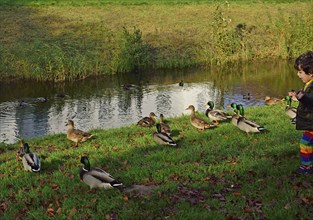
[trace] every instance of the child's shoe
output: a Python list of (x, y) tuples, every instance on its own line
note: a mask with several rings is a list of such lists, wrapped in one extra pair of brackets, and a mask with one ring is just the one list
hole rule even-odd
[(313, 168), (310, 166), (303, 166), (303, 165), (299, 167), (296, 171), (297, 173), (302, 174), (312, 174), (313, 176)]

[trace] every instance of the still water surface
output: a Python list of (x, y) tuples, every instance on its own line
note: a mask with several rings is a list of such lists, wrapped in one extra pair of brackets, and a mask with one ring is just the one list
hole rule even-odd
[[(68, 83), (42, 83), (34, 82), (0, 83), (0, 142), (9, 143), (14, 143), (21, 138), (28, 139), (49, 134), (66, 133), (65, 121), (72, 119), (75, 123), (75, 127), (86, 131), (95, 128), (101, 128), (105, 129), (125, 126), (135, 123), (141, 118), (153, 111), (158, 115), (162, 112), (166, 118), (190, 113), (185, 110), (192, 103), (198, 111), (204, 112), (206, 108), (204, 104), (210, 100), (214, 101), (217, 108), (224, 108), (232, 102), (242, 103), (246, 107), (251, 106), (264, 105), (264, 99), (265, 95), (282, 98), (292, 89), (297, 90), (303, 86), (301, 81), (297, 76), (292, 64), (284, 61), (259, 61), (258, 63), (238, 64), (232, 67), (214, 68), (203, 70), (174, 71), (117, 75)], [(250, 93), (250, 100), (243, 99), (243, 95)], [(39, 97), (46, 97), (48, 101), (44, 102)], [(184, 86), (177, 85), (183, 79)], [(130, 87), (124, 86), (130, 84)]]

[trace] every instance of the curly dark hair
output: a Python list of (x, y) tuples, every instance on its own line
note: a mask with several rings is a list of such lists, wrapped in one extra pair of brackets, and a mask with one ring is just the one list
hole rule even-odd
[(313, 74), (313, 51), (309, 51), (307, 52), (302, 54), (296, 59), (294, 64), (294, 68), (299, 71), (302, 70), (306, 73), (304, 74)]

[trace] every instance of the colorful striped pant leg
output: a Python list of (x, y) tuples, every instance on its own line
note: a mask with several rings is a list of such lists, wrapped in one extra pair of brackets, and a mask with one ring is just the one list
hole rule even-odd
[(303, 135), (300, 141), (300, 157), (302, 165), (307, 166), (313, 166), (313, 131), (304, 131)]

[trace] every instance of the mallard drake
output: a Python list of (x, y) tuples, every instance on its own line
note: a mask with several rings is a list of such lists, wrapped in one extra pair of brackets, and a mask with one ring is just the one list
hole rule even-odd
[(295, 120), (297, 112), (297, 108), (291, 106), (292, 100), (290, 96), (286, 96), (285, 98), (286, 102), (285, 112), (291, 119), (292, 117), (293, 122)]
[(265, 105), (271, 105), (275, 104), (280, 103), (284, 100), (283, 99), (275, 98), (276, 97), (265, 96), (264, 102), (265, 100)]
[(149, 115), (149, 117), (145, 117), (138, 121), (137, 124), (138, 125), (142, 127), (150, 127), (154, 125), (156, 121), (155, 118), (156, 117), (157, 117), (154, 112), (151, 112)]
[(22, 157), (22, 161), (24, 168), (24, 170), (34, 172), (39, 172), (41, 167), (40, 160), (36, 153), (32, 153), (29, 151), (29, 147), (28, 143), (23, 143), (23, 153), (22, 151), (20, 155), (24, 155)]
[(158, 124), (156, 124), (157, 131), (153, 133), (153, 137), (154, 139), (158, 144), (165, 145), (177, 146), (177, 143), (166, 133), (161, 131), (161, 126), (158, 122)]
[(245, 99), (250, 100), (251, 96), (250, 97), (250, 93), (245, 94), (243, 95), (243, 99)]
[(209, 101), (206, 105), (210, 107), (206, 110), (205, 115), (211, 119), (212, 121), (217, 122), (225, 121), (232, 118), (233, 117), (226, 112), (227, 111), (214, 109), (214, 103), (213, 101)]
[(90, 187), (90, 189), (97, 188), (102, 188), (106, 189), (115, 187), (116, 188), (120, 188), (123, 184), (117, 180), (113, 178), (113, 176), (103, 170), (99, 168), (91, 168), (89, 160), (87, 156), (82, 156), (80, 162), (84, 165), (82, 169), (80, 171), (80, 179)]
[(233, 116), (232, 121), (232, 123), (236, 126), (241, 130), (246, 132), (247, 134), (252, 133), (258, 133), (265, 130), (265, 128), (250, 120), (244, 117), (244, 109), (242, 105), (241, 104), (237, 104), (236, 107), (238, 111), (238, 115)]
[(74, 129), (74, 122), (72, 120), (68, 120), (67, 124), (66, 122), (67, 129), (68, 127), (67, 134), (67, 138), (72, 141), (75, 142), (75, 147), (77, 147), (79, 142), (83, 142), (91, 138), (93, 135), (89, 133), (82, 131), (78, 129)]
[(213, 124), (212, 124), (208, 122), (206, 122), (206, 121), (196, 117), (195, 114), (195, 107), (192, 105), (191, 105), (185, 110), (190, 110), (191, 112), (190, 117), (190, 121), (192, 125), (196, 128), (200, 130), (208, 129), (209, 128), (213, 128), (217, 126), (218, 124), (218, 122), (216, 122)]
[(164, 122), (164, 115), (162, 114), (160, 114), (160, 120), (161, 132), (168, 134), (166, 135), (171, 135), (171, 131), (169, 125)]

